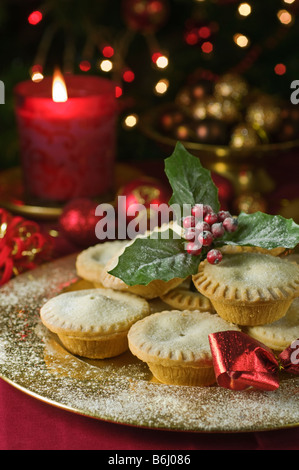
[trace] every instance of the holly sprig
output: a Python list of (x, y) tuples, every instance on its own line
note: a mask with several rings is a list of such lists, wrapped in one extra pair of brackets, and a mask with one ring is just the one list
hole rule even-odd
[[(155, 280), (169, 281), (174, 278), (185, 278), (198, 272), (198, 266), (206, 257), (211, 248), (215, 250), (224, 245), (247, 246), (271, 249), (282, 247), (288, 249), (294, 249), (299, 242), (299, 226), (291, 219), (286, 219), (279, 215), (271, 215), (260, 212), (249, 214), (241, 212), (237, 219), (237, 230), (227, 231), (220, 238), (213, 238), (212, 244), (208, 248), (204, 247), (194, 254), (187, 251), (183, 227), (180, 235), (178, 237), (178, 231), (170, 226), (166, 228), (167, 236), (163, 230), (155, 230), (155, 237), (151, 234), (137, 238), (127, 246), (123, 253), (119, 258), (117, 266), (109, 272), (113, 275), (121, 279), (128, 285), (146, 285)], [(189, 153), (182, 144), (178, 142), (172, 155), (165, 160), (165, 171), (173, 192), (169, 204), (176, 205), (183, 209), (184, 204), (193, 207), (200, 205), (209, 206), (214, 213), (218, 213), (220, 208), (218, 196), (218, 190), (213, 181), (210, 172), (201, 165), (200, 160)]]

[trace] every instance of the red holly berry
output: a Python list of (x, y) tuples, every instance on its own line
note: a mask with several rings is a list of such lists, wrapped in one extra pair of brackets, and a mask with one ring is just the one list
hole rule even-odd
[(204, 221), (208, 223), (209, 225), (213, 225), (214, 224), (218, 221), (218, 217), (216, 213), (212, 212), (209, 213), (205, 216)]
[(195, 227), (195, 225), (196, 221), (194, 216), (188, 216), (183, 219), (183, 226), (184, 228), (188, 228)]
[(237, 230), (238, 226), (238, 222), (237, 218), (229, 217), (228, 217), (223, 221), (223, 225), (226, 231), (229, 232), (234, 232)]
[(222, 260), (223, 255), (222, 254), (219, 250), (215, 249), (211, 249), (207, 254), (207, 261), (211, 264), (219, 264)]
[(203, 217), (204, 217), (209, 213), (210, 213), (214, 212), (212, 207), (209, 205), (203, 205)]
[(191, 213), (195, 218), (200, 219), (198, 218), (203, 218), (203, 205), (201, 204), (197, 204), (191, 209)]
[(223, 236), (225, 232), (225, 230), (223, 226), (222, 222), (220, 222), (213, 224), (211, 227), (211, 231), (214, 237), (215, 238), (219, 238)]
[(213, 236), (211, 232), (209, 231), (204, 231), (200, 233), (198, 237), (198, 242), (202, 244), (204, 246), (209, 246), (212, 244), (213, 240)]
[(194, 256), (196, 256), (200, 254), (202, 250), (202, 246), (197, 243), (193, 242), (189, 242), (187, 245), (187, 249), (186, 247), (188, 253)]
[(192, 227), (187, 229), (186, 230), (184, 234), (184, 238), (189, 241), (193, 241), (195, 240), (196, 232), (195, 228)]
[(201, 232), (206, 231), (210, 231), (210, 226), (207, 222), (203, 221), (202, 222), (198, 222), (195, 227), (196, 231), (200, 233)]
[(232, 217), (229, 211), (226, 211), (222, 210), (218, 212), (218, 220), (219, 222), (223, 222), (226, 218), (231, 217)]

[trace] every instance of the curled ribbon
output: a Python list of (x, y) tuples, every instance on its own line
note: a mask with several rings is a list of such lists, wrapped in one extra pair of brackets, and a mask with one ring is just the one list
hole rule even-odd
[(261, 390), (268, 391), (276, 390), (279, 386), (279, 374), (280, 370), (297, 375), (299, 375), (299, 339), (296, 340), (287, 348), (276, 357), (272, 350), (257, 340), (242, 332), (229, 330), (215, 333), (209, 335), (209, 339), (216, 379), (219, 386), (233, 390), (244, 390), (251, 387)]
[(18, 216), (14, 217), (4, 209), (0, 209), (0, 286), (7, 282), (16, 274), (35, 268), (39, 263), (48, 259), (52, 250), (52, 244), (50, 238), (40, 233), (40, 229), (37, 223), (26, 220)]

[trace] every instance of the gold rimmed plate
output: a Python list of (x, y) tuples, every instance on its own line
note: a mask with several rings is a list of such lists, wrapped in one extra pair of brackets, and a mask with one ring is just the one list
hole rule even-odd
[(263, 392), (252, 390), (237, 392), (216, 387), (197, 387), (173, 386), (161, 384), (154, 380), (146, 365), (127, 352), (116, 358), (107, 360), (87, 360), (73, 356), (60, 343), (57, 337), (53, 335), (40, 323), (39, 310), (46, 300), (65, 290), (87, 288), (89, 284), (77, 278), (75, 267), (75, 255), (42, 266), (31, 272), (20, 275), (11, 281), (0, 290), (0, 375), (4, 380), (25, 393), (54, 406), (79, 414), (101, 420), (127, 425), (148, 428), (192, 432), (241, 432), (279, 429), (289, 427), (296, 427), (299, 423), (299, 377), (282, 378), (279, 389), (273, 392)]

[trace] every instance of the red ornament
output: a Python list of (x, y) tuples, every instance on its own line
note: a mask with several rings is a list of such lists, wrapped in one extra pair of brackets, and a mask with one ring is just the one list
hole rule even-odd
[[(121, 188), (118, 193), (116, 203), (118, 206), (118, 210), (121, 216), (128, 222), (138, 214), (134, 213), (135, 205), (141, 205), (147, 210), (147, 219), (150, 220), (152, 214), (157, 215), (151, 211), (159, 211), (163, 215), (163, 208), (168, 209), (168, 203), (171, 195), (170, 190), (166, 187), (158, 180), (148, 177), (142, 177), (132, 181)], [(162, 203), (166, 206), (161, 207)], [(122, 198), (118, 197), (122, 196)]]
[(50, 237), (41, 233), (40, 229), (37, 223), (30, 221), (18, 216), (15, 217), (4, 209), (0, 209), (0, 286), (9, 281), (13, 276), (35, 268), (41, 263), (50, 259), (53, 247)]
[(169, 6), (167, 0), (126, 0), (122, 2), (123, 17), (129, 28), (135, 31), (138, 31), (144, 34), (153, 33), (160, 29), (165, 23), (168, 17)]
[(232, 201), (234, 197), (234, 193), (235, 193), (232, 183), (226, 178), (216, 173), (212, 173), (212, 178), (215, 185), (217, 186), (218, 190), (218, 195), (220, 204), (222, 209), (226, 209), (230, 206)]
[[(96, 215), (96, 210), (98, 203), (86, 198), (79, 198), (73, 200), (66, 204), (60, 217), (60, 226), (67, 239), (76, 245), (82, 247), (86, 247), (94, 245), (99, 242), (95, 232), (96, 226), (100, 219), (100, 217)], [(114, 219), (111, 223), (115, 223)]]

